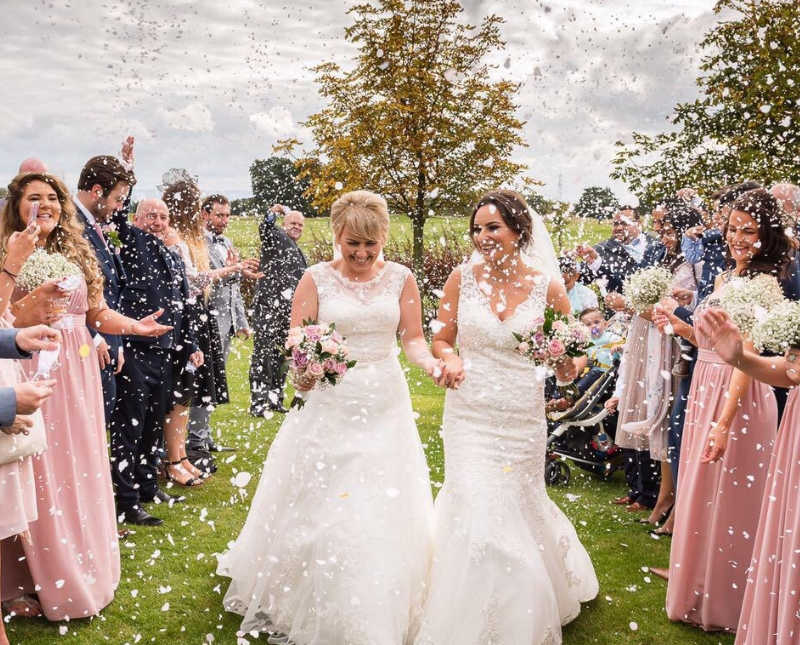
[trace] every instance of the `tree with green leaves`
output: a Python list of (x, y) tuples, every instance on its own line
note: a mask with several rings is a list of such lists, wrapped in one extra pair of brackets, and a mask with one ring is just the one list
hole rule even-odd
[[(316, 161), (298, 160), (301, 176), (311, 181), (307, 193), (323, 213), (341, 192), (364, 187), (384, 195), (392, 211), (407, 214), (412, 221), (414, 270), (420, 277), (422, 268), (424, 223), (430, 214), (466, 214), (479, 193), (515, 179), (525, 167), (509, 159), (515, 147), (523, 144), (514, 101), (520, 87), (514, 82), (492, 79), (488, 56), (505, 47), (500, 33), (501, 17), (489, 15), (478, 28), (461, 22), (462, 5), (454, 0), (378, 0), (357, 5), (348, 10), (355, 22), (345, 30), (346, 40), (357, 47), (354, 63), (347, 71), (331, 61), (315, 67), (317, 84), (327, 106), (304, 122), (313, 133), (315, 148), (308, 158)], [(291, 149), (300, 142), (290, 140), (283, 149)]]
[(574, 207), (573, 211), (576, 216), (601, 220), (611, 218), (618, 208), (619, 203), (613, 192), (607, 187), (592, 186), (584, 189)]
[(309, 185), (308, 179), (299, 177), (297, 168), (290, 158), (274, 156), (267, 159), (257, 159), (250, 165), (250, 171), (253, 194), (252, 203), (247, 205), (247, 209), (255, 207), (263, 213), (273, 205), (278, 203), (300, 211), (307, 217), (314, 217), (319, 215), (305, 195)]
[(653, 136), (634, 132), (632, 144), (619, 143), (612, 176), (625, 182), (644, 205), (652, 205), (665, 195), (690, 186), (707, 195), (722, 185), (753, 178), (765, 183), (784, 181), (796, 183), (800, 180), (800, 9), (800, 3), (784, 0), (719, 0), (714, 12), (727, 15), (707, 33), (699, 45), (704, 54), (700, 66), (702, 74), (697, 80), (701, 95), (696, 101), (677, 105), (670, 120), (675, 130)]

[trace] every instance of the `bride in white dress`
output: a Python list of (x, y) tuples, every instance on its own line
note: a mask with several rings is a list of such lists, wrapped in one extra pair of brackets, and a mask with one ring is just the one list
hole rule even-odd
[[(435, 550), (429, 592), (417, 645), (532, 645), (561, 643), (561, 626), (579, 615), (580, 603), (596, 597), (599, 586), (590, 560), (569, 520), (547, 496), (544, 477), (546, 434), (543, 381), (538, 369), (516, 352), (513, 332), (521, 332), (543, 313), (546, 303), (566, 314), (571, 309), (563, 284), (553, 277), (558, 270), (548, 233), (536, 215), (535, 227), (523, 198), (512, 191), (493, 191), (479, 201), (469, 225), (477, 251), (472, 260), (455, 269), (446, 284), (437, 319), (443, 326), (434, 336), (433, 354), (445, 360), (444, 380), (449, 388), (446, 395), (443, 428), (446, 480), (436, 500)], [(529, 247), (533, 228), (535, 259), (527, 262), (520, 250)], [(565, 365), (559, 376), (572, 371)]]
[(421, 611), (432, 546), (433, 504), (426, 461), (414, 420), (408, 388), (398, 359), (397, 334), (409, 360), (433, 375), (443, 365), (431, 355), (422, 333), (420, 294), (412, 274), (404, 266), (382, 260), (381, 248), (388, 234), (389, 219), (385, 200), (372, 192), (358, 191), (342, 196), (331, 208), (331, 223), (342, 252), (340, 258), (308, 268), (294, 295), (291, 325), (310, 319), (336, 323), (356, 364), (333, 389), (308, 391), (304, 408), (289, 413), (271, 446), (245, 525), (233, 546), (220, 558), (218, 573), (233, 579), (223, 601), (227, 610), (243, 615), (242, 632), (258, 631), (284, 634), (267, 642), (292, 642), (301, 645), (400, 645), (413, 642)]

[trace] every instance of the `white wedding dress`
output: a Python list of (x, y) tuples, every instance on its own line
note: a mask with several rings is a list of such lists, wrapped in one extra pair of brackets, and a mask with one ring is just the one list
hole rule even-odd
[(363, 284), (347, 280), (327, 262), (309, 268), (318, 292), (319, 321), (335, 322), (357, 364), (336, 387), (309, 392), (304, 408), (289, 412), (271, 447), (245, 525), (233, 546), (220, 558), (218, 573), (233, 579), (223, 601), (226, 609), (244, 616), (241, 631), (282, 632), (299, 645), (400, 645), (413, 642), (421, 611), (432, 548), (433, 505), (427, 465), (414, 420), (408, 388), (398, 359), (397, 332), (400, 316), (399, 297), (410, 272), (403, 266), (388, 261), (373, 280)]
[(505, 321), (498, 320), (469, 263), (461, 266), (461, 288), (458, 306), (458, 346), (467, 374), (460, 388), (446, 393), (443, 427), (445, 462), (445, 482), (436, 500), (435, 548), (429, 593), (417, 645), (549, 645), (561, 642), (561, 626), (579, 615), (580, 603), (596, 597), (599, 584), (590, 560), (569, 520), (546, 494), (544, 475), (546, 435), (543, 382), (536, 367), (516, 352), (513, 331), (521, 332), (543, 313), (549, 280), (540, 275), (529, 296)]

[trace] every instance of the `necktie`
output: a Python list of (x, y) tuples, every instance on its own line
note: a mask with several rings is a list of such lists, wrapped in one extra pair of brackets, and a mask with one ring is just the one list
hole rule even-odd
[(103, 232), (96, 220), (93, 220), (93, 227), (95, 231), (99, 237), (107, 251), (111, 252), (110, 251)]

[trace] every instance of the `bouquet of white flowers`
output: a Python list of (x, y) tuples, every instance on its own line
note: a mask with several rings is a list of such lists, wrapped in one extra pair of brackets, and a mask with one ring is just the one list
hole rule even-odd
[(653, 266), (636, 271), (623, 282), (623, 294), (627, 302), (637, 313), (641, 313), (652, 307), (670, 293), (670, 288), (673, 278), (672, 274), (665, 268), (660, 266)]
[(752, 330), (752, 339), (757, 350), (761, 352), (768, 351), (778, 354), (783, 354), (791, 347), (800, 347), (800, 302), (791, 301), (787, 300), (772, 308), (763, 319), (757, 321)]
[(785, 301), (784, 295), (780, 285), (775, 277), (767, 274), (759, 274), (751, 278), (741, 277), (735, 277), (726, 284), (719, 297), (719, 306), (727, 312), (744, 335), (751, 337), (753, 328), (759, 317), (765, 317), (767, 312)]
[(46, 282), (72, 276), (79, 276), (83, 273), (78, 266), (59, 253), (49, 253), (43, 249), (36, 249), (28, 258), (23, 265), (16, 279), (16, 283), (20, 288), (30, 292)]

